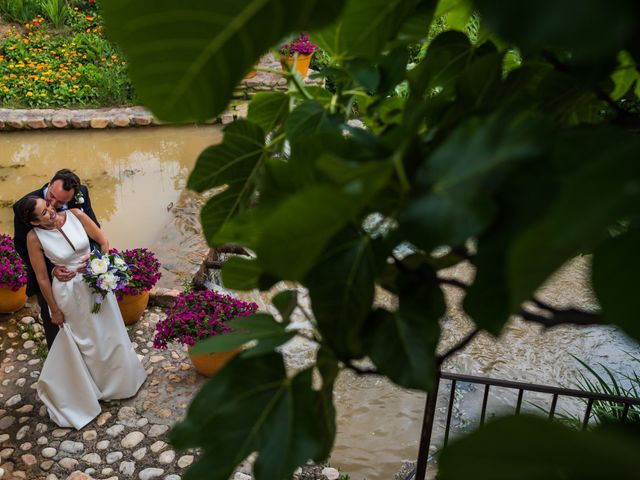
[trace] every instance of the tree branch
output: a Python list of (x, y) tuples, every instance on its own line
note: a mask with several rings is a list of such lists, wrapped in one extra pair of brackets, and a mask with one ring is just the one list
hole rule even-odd
[(453, 278), (447, 278), (437, 277), (437, 281), (441, 284), (453, 286), (460, 289), (464, 290), (468, 289), (470, 285), (467, 284), (463, 282)]
[(459, 351), (465, 348), (476, 336), (480, 331), (480, 327), (475, 327), (472, 331), (467, 334), (464, 338), (442, 355), (437, 356), (437, 365), (440, 366), (448, 358)]
[(528, 311), (523, 308), (518, 314), (523, 320), (542, 325), (546, 328), (550, 328), (561, 325), (572, 325), (583, 326), (602, 325), (606, 324), (599, 313), (593, 313), (572, 308), (566, 309), (557, 309), (549, 307), (554, 310), (549, 310), (552, 315), (548, 316), (538, 314)]

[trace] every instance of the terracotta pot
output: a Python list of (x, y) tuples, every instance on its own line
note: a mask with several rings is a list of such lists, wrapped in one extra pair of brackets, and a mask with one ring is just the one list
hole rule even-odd
[[(297, 58), (296, 67), (295, 69), (304, 79), (307, 75), (312, 55), (312, 54), (299, 54)], [(280, 59), (281, 67), (282, 65), (283, 70), (288, 71), (290, 66), (294, 63), (294, 56), (287, 57), (283, 56)]]
[(9, 286), (0, 287), (0, 313), (12, 313), (22, 308), (25, 304), (27, 299), (26, 292), (26, 284), (18, 290), (14, 292)]
[(257, 71), (255, 70), (250, 70), (244, 77), (245, 81), (246, 79), (250, 79), (256, 76), (257, 75)]
[(118, 303), (125, 325), (131, 325), (138, 321), (141, 317), (148, 304), (149, 298), (149, 292), (147, 291), (137, 295), (125, 295)]
[(227, 352), (203, 354), (192, 354), (190, 349), (189, 354), (190, 358), (196, 370), (204, 376), (209, 377), (217, 372), (242, 350), (240, 348)]

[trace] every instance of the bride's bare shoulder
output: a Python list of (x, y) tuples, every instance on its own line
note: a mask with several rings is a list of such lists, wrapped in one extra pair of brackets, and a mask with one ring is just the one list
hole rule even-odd
[(86, 215), (81, 209), (77, 208), (73, 208), (68, 210), (69, 212), (73, 213), (76, 217), (81, 218)]

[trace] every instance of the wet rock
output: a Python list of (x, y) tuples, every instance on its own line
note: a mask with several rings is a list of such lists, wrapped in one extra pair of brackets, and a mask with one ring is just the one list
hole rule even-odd
[(165, 448), (166, 448), (167, 445), (168, 444), (162, 441), (156, 441), (156, 442), (152, 444), (150, 448), (153, 453), (157, 453)]
[(19, 429), (16, 435), (16, 440), (22, 440), (27, 434), (30, 429), (30, 427), (26, 425)]
[(64, 440), (60, 445), (60, 451), (73, 454), (78, 454), (84, 451), (84, 445), (80, 442), (76, 442), (69, 440)]
[(121, 442), (122, 447), (129, 449), (133, 448), (141, 442), (145, 438), (144, 434), (138, 431), (133, 431), (135, 432), (131, 432), (124, 437)]
[(167, 450), (167, 451), (162, 452), (159, 457), (159, 463), (164, 464), (169, 464), (173, 462), (175, 458), (175, 451), (171, 450)]
[(169, 428), (167, 425), (163, 425), (155, 424), (150, 427), (148, 434), (149, 437), (157, 437), (167, 432)]
[(160, 476), (164, 473), (164, 470), (159, 468), (146, 468), (140, 472), (139, 475), (139, 479), (142, 480), (150, 480), (154, 478), (156, 478)]
[(142, 126), (146, 126), (151, 124), (152, 120), (150, 116), (138, 115), (132, 117), (132, 120), (135, 125)]
[(15, 417), (11, 416), (6, 416), (1, 418), (0, 419), (0, 431), (6, 430), (16, 421)]
[(29, 467), (34, 466), (37, 462), (37, 460), (35, 456), (31, 454), (25, 454), (21, 456), (21, 458), (22, 462)]
[(85, 129), (90, 127), (90, 122), (88, 118), (80, 117), (75, 117), (75, 116), (71, 118), (70, 122), (72, 127), (78, 129)]
[(62, 114), (57, 114), (53, 116), (51, 120), (51, 124), (56, 128), (67, 128), (69, 125), (69, 120), (67, 116)]
[(131, 427), (135, 426), (138, 419), (136, 409), (132, 407), (125, 406), (121, 408), (118, 412), (117, 416), (120, 423), (126, 426)]
[(105, 412), (101, 414), (100, 414), (96, 422), (98, 426), (102, 426), (105, 425), (108, 420), (112, 417), (112, 414), (109, 412)]
[(96, 445), (96, 448), (99, 450), (104, 450), (108, 448), (110, 443), (108, 440), (101, 440), (103, 441), (99, 441)]
[(41, 453), (44, 458), (50, 458), (54, 457), (57, 453), (57, 451), (55, 448), (51, 447), (46, 447), (48, 448), (44, 448)]
[(56, 438), (60, 438), (65, 436), (72, 430), (64, 428), (66, 429), (56, 429), (52, 432), (52, 436)]
[(188, 467), (189, 466), (193, 463), (194, 457), (193, 455), (184, 455), (179, 458), (177, 464), (179, 467), (183, 469)]
[(109, 123), (109, 119), (104, 117), (93, 117), (95, 118), (91, 118), (90, 123), (89, 121), (91, 129), (103, 129), (108, 127)]
[(24, 378), (18, 378), (20, 379), (16, 380), (16, 386), (20, 387), (24, 387), (24, 386), (26, 383), (26, 379)]
[[(49, 474), (46, 478), (46, 480), (59, 480), (57, 476), (54, 474)], [(78, 480), (77, 478), (73, 480)]]
[(43, 118), (35, 118), (33, 119), (29, 119), (26, 121), (26, 125), (31, 129), (43, 129), (47, 128), (47, 125)]
[(22, 401), (22, 398), (20, 394), (16, 394), (11, 397), (5, 402), (5, 406), (8, 407), (14, 406)]
[(122, 459), (123, 457), (123, 453), (119, 451), (114, 451), (116, 452), (110, 452), (106, 457), (106, 463), (108, 464), (112, 464)]
[(127, 476), (132, 476), (135, 470), (135, 462), (125, 461), (124, 461), (120, 464), (119, 468), (119, 472)]
[(123, 114), (119, 114), (114, 117), (113, 122), (112, 122), (115, 127), (128, 127), (130, 123), (130, 120), (128, 116)]
[(82, 458), (83, 461), (87, 463), (94, 464), (98, 465), (102, 463), (102, 460), (99, 454), (95, 453), (91, 453), (84, 455)]
[(106, 430), (106, 433), (110, 436), (114, 437), (117, 436), (124, 431), (125, 428), (124, 425), (118, 424), (116, 424)]
[[(12, 448), (5, 448), (0, 451), (0, 459), (6, 459), (10, 457), (13, 453), (15, 450)], [(0, 477), (1, 479), (1, 475)]]
[(147, 448), (146, 447), (142, 447), (134, 452), (133, 455), (133, 456), (136, 460), (140, 460), (145, 457), (147, 450)]
[(58, 461), (58, 464), (63, 468), (67, 470), (73, 470), (78, 465), (78, 461), (75, 459), (67, 457), (65, 457)]

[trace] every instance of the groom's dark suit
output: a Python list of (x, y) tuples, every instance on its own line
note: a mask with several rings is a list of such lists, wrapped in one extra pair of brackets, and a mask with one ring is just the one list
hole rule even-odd
[[(27, 288), (27, 295), (30, 296), (36, 293), (39, 303), (48, 347), (50, 348), (60, 328), (52, 323), (48, 306), (41, 292), (33, 269), (29, 260), (26, 237), (28, 233), (34, 226), (26, 224), (20, 219), (18, 213), (21, 203), (29, 196), (35, 196), (45, 199), (46, 184), (41, 189), (31, 192), (19, 200), (13, 205), (14, 215), (14, 239), (16, 249), (26, 264), (28, 273)], [(78, 208), (83, 211), (99, 226), (97, 219), (91, 205), (88, 189), (85, 185), (81, 185), (80, 191), (84, 199), (84, 203), (78, 204), (75, 196), (66, 205), (64, 209)], [(49, 260), (45, 258), (50, 280), (53, 266)]]

